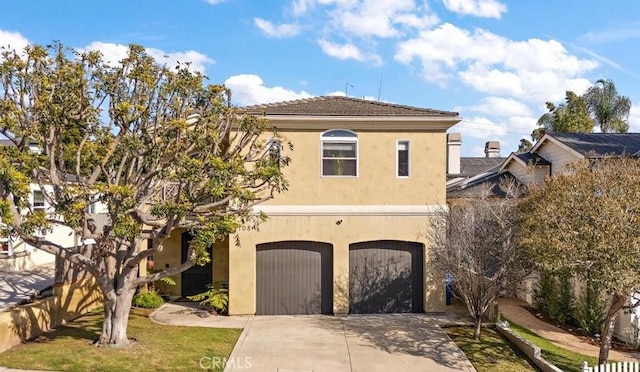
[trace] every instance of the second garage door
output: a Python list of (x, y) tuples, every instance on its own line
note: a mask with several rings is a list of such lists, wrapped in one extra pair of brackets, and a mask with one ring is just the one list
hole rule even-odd
[(423, 312), (423, 256), (423, 245), (419, 243), (399, 241), (384, 240), (351, 244), (349, 253), (350, 265), (350, 312), (355, 314), (398, 313)]
[(256, 315), (318, 314), (333, 314), (333, 275), (332, 244), (306, 241), (284, 241), (257, 245), (256, 260)]

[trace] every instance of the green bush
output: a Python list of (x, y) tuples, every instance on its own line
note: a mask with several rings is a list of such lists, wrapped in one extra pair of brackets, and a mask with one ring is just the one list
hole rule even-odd
[(535, 305), (537, 310), (546, 317), (554, 321), (559, 324), (571, 324), (573, 321), (574, 305), (574, 299), (573, 286), (570, 274), (566, 273), (555, 274), (550, 272), (541, 273), (539, 282), (534, 294)]
[(132, 302), (134, 306), (144, 308), (154, 309), (159, 307), (165, 302), (162, 298), (154, 289), (145, 293), (139, 293), (134, 296)]
[(601, 295), (601, 290), (592, 281), (587, 281), (585, 288), (578, 297), (573, 314), (576, 324), (583, 333), (591, 335), (600, 333), (604, 318), (604, 309), (606, 304)]
[(202, 305), (206, 305), (213, 309), (215, 309), (217, 313), (222, 314), (228, 314), (228, 304), (229, 298), (227, 289), (222, 288), (221, 283), (217, 282), (215, 283), (207, 285), (208, 290), (202, 293), (191, 296), (187, 296), (188, 299), (192, 301), (198, 301)]

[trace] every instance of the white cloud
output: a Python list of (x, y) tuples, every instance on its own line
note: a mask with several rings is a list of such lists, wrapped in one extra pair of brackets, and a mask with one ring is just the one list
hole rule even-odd
[(629, 119), (629, 132), (640, 133), (640, 102), (634, 102), (630, 110)]
[(463, 119), (460, 123), (455, 126), (455, 131), (463, 133), (463, 136), (489, 140), (487, 137), (491, 135), (491, 140), (504, 136), (507, 134), (506, 125), (497, 123), (486, 117), (472, 117), (468, 119)]
[(321, 39), (317, 41), (324, 53), (330, 56), (343, 60), (353, 59), (354, 60), (364, 62), (370, 61), (379, 64), (383, 63), (381, 57), (374, 53), (366, 53), (362, 51), (356, 46), (350, 43), (340, 44)]
[[(215, 63), (214, 60), (199, 52), (193, 50), (169, 53), (159, 49), (153, 48), (146, 48), (146, 51), (159, 63), (166, 64), (171, 67), (179, 63), (190, 63), (189, 70), (194, 71), (205, 72), (205, 66)], [(114, 63), (118, 62), (127, 56), (128, 50), (128, 46), (122, 44), (108, 43), (96, 41), (79, 50), (96, 50), (100, 51), (107, 62)]]
[(0, 28), (0, 47), (4, 47), (10, 49), (18, 51), (22, 51), (26, 46), (30, 44), (30, 42), (28, 39), (18, 32), (9, 31), (1, 30)]
[[(476, 105), (469, 108), (469, 110), (484, 113), (489, 115), (502, 117), (519, 116), (524, 116), (531, 115), (531, 111), (529, 107), (523, 103), (512, 98), (494, 97), (493, 96), (484, 98)], [(461, 111), (463, 109), (455, 109)]]
[(479, 28), (472, 32), (447, 23), (431, 30), (422, 31), (419, 36), (399, 43), (394, 58), (401, 63), (409, 64), (415, 61), (420, 63), (425, 80), (443, 84), (456, 77), (476, 90), (494, 95), (513, 96), (526, 100), (543, 101), (553, 99), (559, 94), (561, 99), (566, 89), (578, 89), (589, 82), (579, 77), (583, 73), (593, 70), (598, 66), (598, 62), (590, 59), (581, 59), (569, 53), (562, 44), (554, 40), (531, 39), (522, 41), (515, 41)]
[(305, 91), (296, 92), (279, 86), (271, 87), (265, 86), (262, 78), (256, 75), (248, 74), (242, 74), (229, 77), (225, 82), (225, 86), (231, 89), (232, 95), (232, 101), (235, 105), (244, 106), (282, 101), (286, 101), (314, 97)]
[(254, 24), (265, 34), (272, 37), (283, 38), (292, 37), (296, 36), (300, 33), (301, 29), (299, 25), (295, 24), (285, 24), (275, 25), (271, 22), (267, 20), (260, 18), (254, 18)]
[(479, 17), (492, 18), (500, 19), (502, 14), (507, 11), (506, 5), (496, 0), (442, 0), (446, 8), (455, 13), (462, 15), (471, 15)]
[(224, 1), (226, 0), (203, 0), (206, 2), (213, 5), (219, 4), (223, 2)]

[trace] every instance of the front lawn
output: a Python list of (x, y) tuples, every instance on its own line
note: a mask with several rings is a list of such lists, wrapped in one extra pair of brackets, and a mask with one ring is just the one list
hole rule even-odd
[(585, 360), (591, 365), (597, 365), (598, 358), (588, 356), (564, 349), (557, 346), (548, 340), (541, 337), (527, 329), (512, 322), (507, 319), (512, 330), (535, 345), (541, 348), (541, 353), (544, 358), (564, 371), (582, 371), (582, 365)]
[(137, 339), (137, 344), (131, 348), (119, 349), (104, 347), (99, 348), (92, 345), (92, 341), (99, 337), (102, 323), (102, 312), (91, 313), (38, 338), (13, 348), (0, 354), (0, 366), (4, 367), (41, 370), (70, 371), (145, 371), (168, 370), (200, 370), (199, 362), (204, 356), (205, 366), (212, 366), (211, 361), (228, 357), (241, 333), (240, 329), (220, 329), (212, 328), (168, 326), (152, 323), (147, 316), (154, 310), (134, 309), (130, 315), (128, 337)]
[(502, 371), (509, 372), (532, 371), (538, 370), (520, 350), (499, 334), (495, 330), (487, 328), (482, 328), (481, 339), (480, 343), (473, 339), (473, 327), (456, 327), (444, 329), (449, 336), (460, 348), (471, 362), (478, 372), (489, 371)]

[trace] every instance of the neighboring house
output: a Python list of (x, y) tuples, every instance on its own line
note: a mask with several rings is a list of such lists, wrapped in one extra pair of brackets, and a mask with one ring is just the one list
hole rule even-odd
[[(192, 268), (175, 277), (176, 286), (157, 285), (166, 293), (182, 297), (203, 291), (207, 283), (222, 281), (229, 285), (229, 314), (321, 314), (417, 312), (444, 311), (444, 278), (434, 273), (429, 264), (429, 254), (425, 232), (430, 216), (446, 205), (446, 130), (461, 120), (457, 113), (342, 97), (319, 97), (247, 107), (243, 111), (268, 118), (282, 136), (293, 143), (294, 151), (286, 153), (292, 162), (284, 171), (289, 184), (288, 190), (254, 209), (266, 212), (270, 218), (257, 229), (243, 227), (227, 240), (218, 242), (212, 248), (212, 264)], [(185, 258), (189, 235), (177, 230), (165, 242), (163, 252), (154, 256), (156, 268), (177, 265)]]
[[(16, 271), (27, 270), (42, 265), (51, 264), (55, 262), (55, 256), (51, 254), (27, 244), (19, 238), (11, 237), (0, 238), (0, 271)], [(61, 224), (54, 224), (50, 228), (40, 230), (37, 234), (44, 237), (48, 240), (66, 247), (72, 247), (79, 243), (79, 236), (70, 228)], [(54, 208), (47, 202), (39, 185), (31, 182), (30, 187), (31, 192), (30, 197), (30, 203), (33, 210), (43, 210), (55, 217)], [(104, 218), (106, 211), (106, 206), (99, 202), (90, 206), (89, 213), (94, 214), (97, 222), (101, 222)], [(49, 193), (54, 193), (51, 186), (45, 185), (45, 191)]]
[[(513, 153), (507, 158), (496, 174), (510, 173), (525, 185), (542, 185), (545, 177), (558, 175), (564, 172), (568, 164), (584, 159), (597, 159), (605, 156), (640, 155), (640, 133), (627, 133), (623, 134), (605, 133), (547, 133), (533, 146), (529, 152), (517, 154)], [(637, 334), (640, 330), (638, 326), (640, 322), (640, 309), (636, 308), (629, 312), (620, 311), (614, 333), (616, 337), (626, 341), (632, 341), (630, 336), (634, 326)], [(532, 304), (533, 283), (528, 283), (528, 290), (520, 294), (520, 297)], [(581, 288), (580, 284), (575, 288)]]
[(461, 157), (461, 146), (462, 142), (460, 133), (449, 133), (447, 136), (447, 199), (463, 197), (478, 189), (479, 186), (491, 183), (493, 188), (499, 194), (498, 188), (493, 186), (497, 186), (501, 178), (497, 173), (506, 158), (500, 156), (500, 143), (497, 141), (489, 141), (485, 143), (485, 157)]

